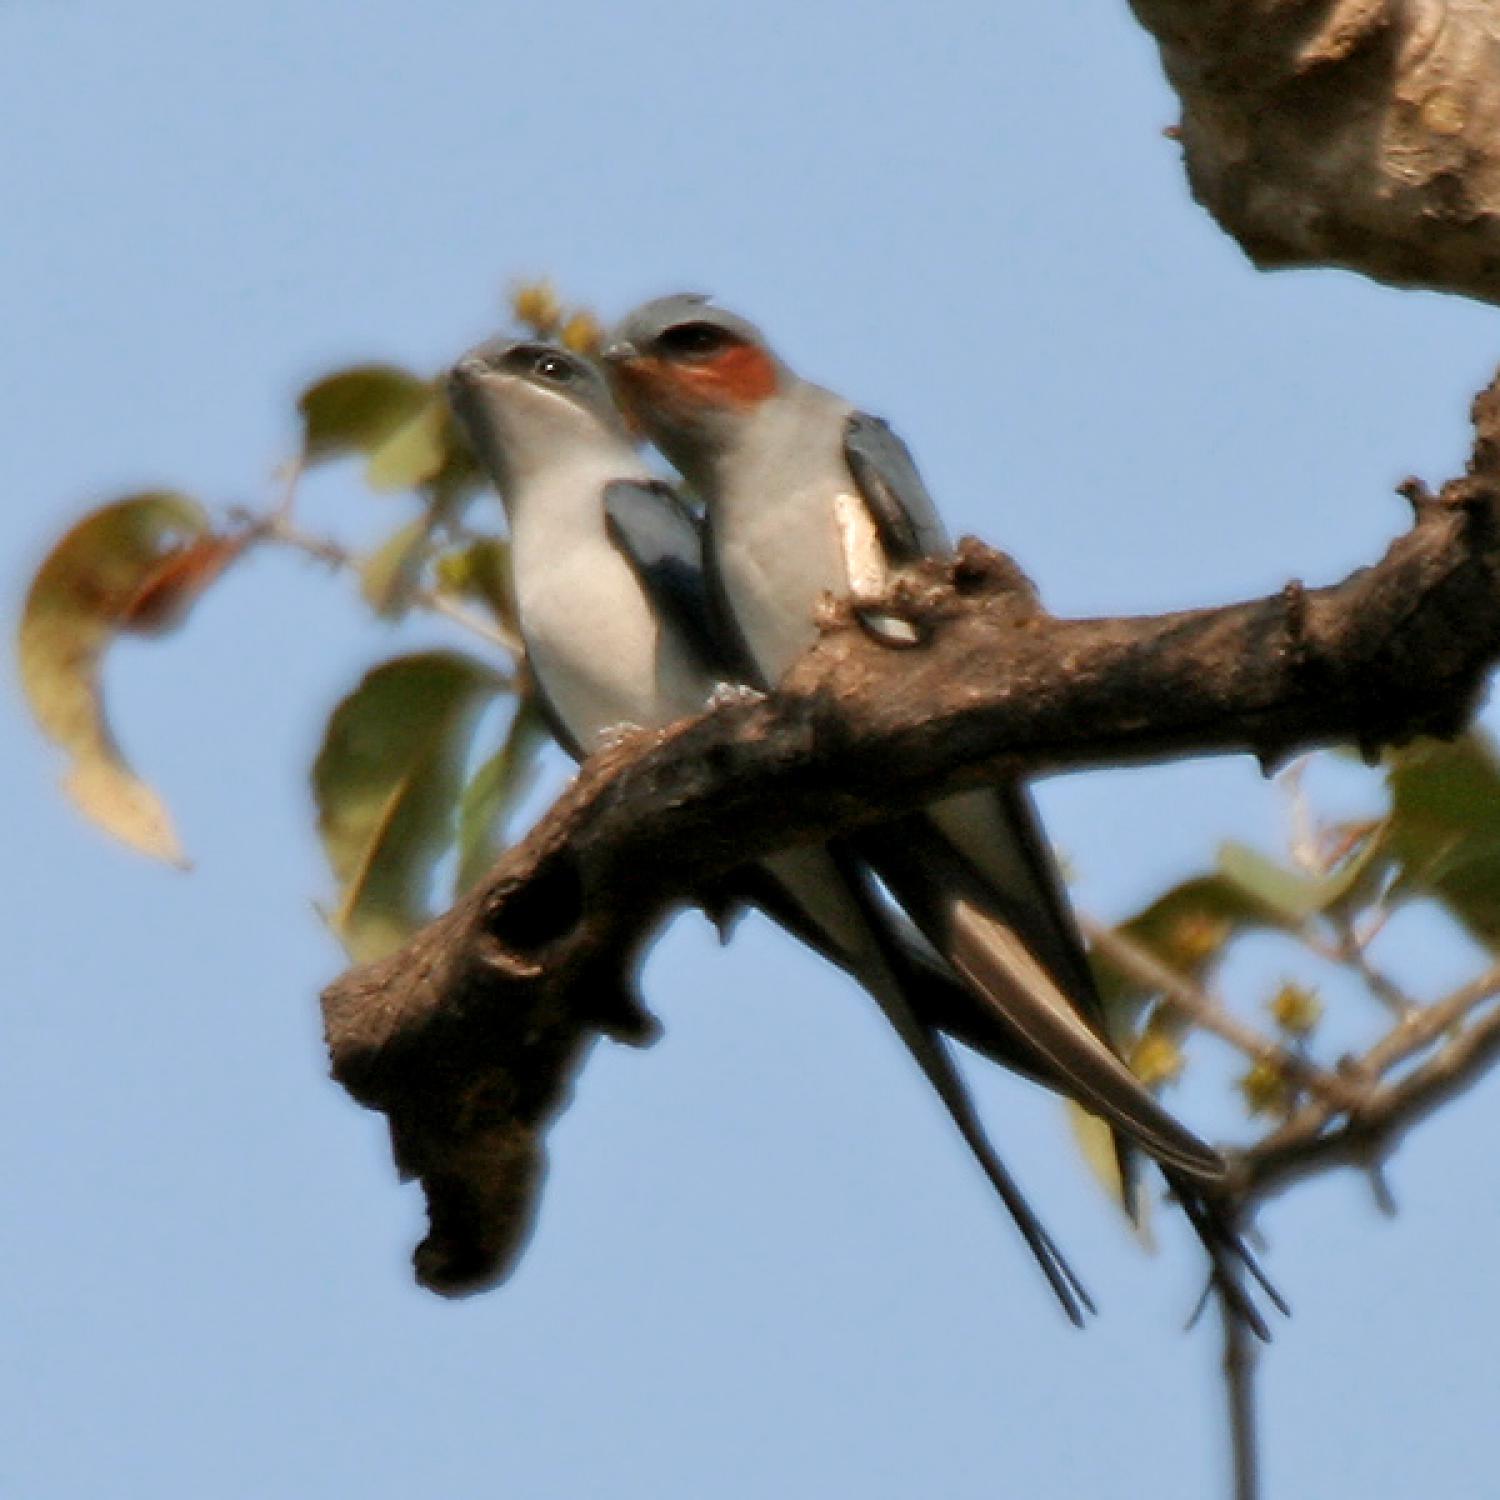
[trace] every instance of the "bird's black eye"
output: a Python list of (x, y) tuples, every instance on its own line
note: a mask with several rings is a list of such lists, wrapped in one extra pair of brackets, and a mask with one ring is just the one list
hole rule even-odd
[(703, 322), (690, 322), (668, 328), (659, 335), (656, 341), (659, 348), (670, 355), (701, 358), (721, 350), (733, 340), (726, 331), (712, 324)]
[(576, 377), (576, 371), (571, 361), (555, 353), (543, 352), (536, 356), (532, 365), (533, 370), (544, 379), (560, 384), (570, 382)]
[(496, 363), (528, 377), (537, 377), (550, 383), (565, 384), (573, 382), (581, 373), (576, 361), (563, 351), (551, 346), (531, 343), (517, 343), (508, 347), (498, 356)]

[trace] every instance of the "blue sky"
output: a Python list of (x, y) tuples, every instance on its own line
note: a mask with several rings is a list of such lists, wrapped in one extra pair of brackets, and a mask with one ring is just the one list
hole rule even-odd
[[(11, 679), (0, 746), (11, 795), (8, 1020), (0, 1077), (9, 1208), (0, 1237), (0, 1492), (22, 1499), (448, 1493), (618, 1497), (1210, 1495), (1222, 1476), (1216, 1335), (1180, 1332), (1198, 1287), (1195, 1255), (1166, 1215), (1157, 1257), (1139, 1252), (1077, 1165), (1053, 1104), (1000, 1077), (974, 1077), (988, 1119), (1105, 1311), (1085, 1336), (1066, 1327), (967, 1158), (867, 1005), (773, 931), (748, 923), (726, 952), (689, 916), (657, 945), (646, 982), (669, 1033), (650, 1053), (601, 1046), (557, 1130), (540, 1232), (509, 1286), (454, 1306), (415, 1290), (405, 1260), (422, 1227), (418, 1194), (394, 1183), (380, 1124), (327, 1082), (314, 995), (341, 965), (311, 906), (326, 890), (304, 780), (325, 711), (376, 655), (443, 637), (368, 624), (338, 582), (282, 557), (237, 570), (172, 641), (118, 651), (109, 678), (121, 739), (171, 801), (198, 867), (189, 877), (148, 866), (83, 827), (54, 792), (56, 761), (27, 726)], [(1467, 403), (1497, 359), (1494, 312), (1328, 273), (1259, 277), (1188, 198), (1155, 55), (1122, 6), (1001, 7), (951, 0), (901, 8), (769, 0), (760, 5), (265, 3), (252, 7), (13, 0), (0, 11), (0, 367), (9, 417), (0, 549), (11, 612), (41, 551), (76, 511), (127, 489), (172, 482), (213, 501), (260, 502), (294, 441), (293, 393), (330, 365), (379, 356), (433, 369), (493, 327), (507, 280), (539, 269), (610, 314), (664, 290), (706, 289), (765, 324), (791, 362), (897, 423), (953, 523), (1014, 550), (1058, 612), (1156, 611), (1330, 579), (1375, 555), (1405, 521), (1391, 486), (1410, 471), (1439, 481), (1464, 459)], [(1402, 1217), (1385, 1223), (1353, 1177), (1320, 1183), (1265, 1213), (1269, 1265), (1296, 1306), (1264, 1369), (1268, 1494), (1475, 1494), (1490, 1471), (1499, 1207), (1492, 1151), (1500, 1089), (1489, 1085), (1419, 1133), (1391, 1169)], [(1041, 800), (1089, 910), (1118, 914), (1207, 860), (1220, 836), (1273, 839), (1280, 804), (1246, 760), (1053, 781)], [(313, 519), (373, 537), (403, 514), (335, 472), (307, 488)], [(1396, 961), (1415, 985), (1435, 987), (1471, 960), (1436, 924), (1415, 924)], [(1242, 1128), (1208, 1057), (1177, 1103), (1210, 1135)], [(1271, 947), (1237, 964), (1232, 990), (1252, 1004), (1287, 960)]]

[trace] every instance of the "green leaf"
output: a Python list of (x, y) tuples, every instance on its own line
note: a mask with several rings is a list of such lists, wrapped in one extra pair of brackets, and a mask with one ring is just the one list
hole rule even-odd
[(359, 565), (360, 592), (368, 604), (383, 618), (395, 619), (404, 614), (419, 583), (427, 555), (430, 524), (427, 517), (423, 516), (394, 532), (374, 551), (363, 558)]
[(341, 894), (331, 923), (356, 961), (368, 961), (392, 950), (427, 917), (426, 895), (434, 865), (452, 841), (455, 805), (475, 721), (485, 705), (504, 689), (504, 679), (489, 667), (463, 654), (436, 651), (397, 658), (373, 668), (332, 713), (313, 771), (320, 834)]
[(434, 396), (433, 384), (400, 367), (383, 364), (368, 364), (339, 370), (306, 388), (297, 402), (303, 421), (303, 458), (309, 463), (350, 453), (370, 454), (431, 404)]
[[(1169, 889), (1118, 928), (1167, 967), (1188, 978), (1199, 979), (1219, 960), (1229, 943), (1241, 932), (1277, 925), (1273, 912), (1234, 882), (1221, 875), (1201, 875)], [(1153, 991), (1116, 966), (1102, 952), (1091, 955), (1096, 974), (1113, 1026), (1124, 1022)]]
[(458, 813), (458, 863), (454, 893), (460, 896), (488, 871), (504, 848), (504, 827), (506, 816), (529, 787), (534, 776), (537, 753), (548, 738), (546, 725), (533, 697), (519, 699), (501, 747), (479, 767), (460, 799)]
[(1500, 949), (1500, 759), (1488, 737), (1476, 730), (1451, 743), (1423, 741), (1396, 754), (1386, 776), (1393, 806), (1388, 835), (1390, 846), (1403, 867), (1397, 889), (1435, 896), (1478, 942), (1492, 950)]
[(1279, 919), (1292, 926), (1300, 925), (1323, 908), (1327, 901), (1326, 882), (1282, 866), (1248, 845), (1235, 841), (1225, 841), (1219, 848), (1217, 861), (1220, 875), (1253, 899), (1258, 901)]
[(479, 537), (462, 548), (443, 554), (437, 561), (437, 581), (439, 589), (477, 599), (489, 609), (501, 625), (515, 633), (520, 633), (514, 598), (510, 547), (506, 540), (496, 537)]
[[(1114, 1132), (1104, 1120), (1085, 1109), (1074, 1100), (1064, 1100), (1069, 1125), (1087, 1168), (1108, 1197), (1128, 1215), (1130, 1208), (1115, 1142)], [(1143, 1193), (1138, 1195), (1140, 1216), (1135, 1226), (1142, 1240), (1149, 1244), (1150, 1237), (1147, 1228), (1147, 1200)]]
[(120, 630), (159, 631), (180, 620), (188, 605), (244, 546), (243, 539), (214, 536), (203, 508), (194, 499), (172, 492), (146, 492), (121, 499), (84, 517), (67, 532), (44, 561), (29, 590), (19, 629), (18, 654), (23, 691), (42, 731), (68, 753), (71, 764), (62, 786), (86, 816), (117, 838), (148, 855), (181, 865), (185, 860), (164, 803), (127, 765), (110, 729), (103, 702), (100, 671), (103, 654)]
[(1389, 839), (1389, 818), (1379, 818), (1338, 825), (1332, 830), (1348, 840), (1348, 846), (1341, 859), (1323, 881), (1324, 890), (1323, 911), (1340, 909), (1354, 911), (1374, 900), (1387, 882), (1394, 859)]
[(435, 514), (445, 518), (452, 518), (460, 514), (465, 502), (486, 485), (487, 480), (466, 440), (453, 418), (451, 410), (445, 407), (444, 445), (445, 453), (442, 467), (429, 484)]
[(1353, 842), (1349, 850), (1329, 873), (1322, 875), (1286, 868), (1246, 844), (1228, 840), (1219, 848), (1219, 873), (1288, 927), (1299, 927), (1312, 917), (1340, 905), (1356, 905), (1370, 897), (1379, 886), (1391, 861), (1384, 820), (1351, 825)]
[(441, 395), (432, 394), (420, 408), (368, 450), (366, 478), (371, 488), (381, 491), (416, 489), (436, 479), (448, 460), (452, 435), (446, 402)]

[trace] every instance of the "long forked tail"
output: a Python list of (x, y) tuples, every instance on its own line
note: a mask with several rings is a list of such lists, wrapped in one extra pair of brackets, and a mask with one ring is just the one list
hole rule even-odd
[[(902, 986), (919, 1021), (989, 1060), (1050, 1090), (1057, 1086), (1044, 1061), (1018, 1037), (996, 1027), (992, 1005), (956, 973), (898, 909), (882, 902), (879, 908), (882, 931), (897, 948)], [(738, 870), (713, 897), (720, 903), (750, 903), (760, 908), (793, 935), (856, 980), (863, 978), (859, 957), (841, 944), (793, 894), (798, 884), (785, 879), (784, 860), (775, 859), (776, 873), (765, 865)], [(722, 930), (724, 920), (700, 889), (696, 898)]]
[(1270, 1331), (1245, 1282), (1251, 1279), (1282, 1317), (1290, 1316), (1290, 1307), (1243, 1240), (1234, 1211), (1221, 1200), (1207, 1196), (1172, 1172), (1166, 1172), (1167, 1182), (1209, 1258), (1211, 1269), (1208, 1291), (1217, 1292), (1232, 1315), (1264, 1342), (1270, 1342)]
[(1027, 942), (1015, 895), (999, 889), (933, 826), (916, 816), (866, 838), (873, 867), (924, 935), (967, 981), (989, 1009), (992, 1026), (1056, 1089), (1115, 1125), (1181, 1180), (1210, 1190), (1222, 1181), (1226, 1168), (1221, 1156), (1168, 1113), (1133, 1074)]
[(1253, 1281), (1277, 1310), (1287, 1315), (1287, 1305), (1245, 1244), (1222, 1188), (1228, 1166), (1220, 1155), (1173, 1118), (1128, 1070), (1090, 1016), (1087, 995), (1074, 995), (1034, 953), (1025, 938), (1024, 896), (1011, 911), (1009, 893), (996, 888), (943, 834), (919, 817), (866, 839), (876, 869), (922, 932), (970, 983), (1002, 1044), (1030, 1061), (1027, 1071), (1100, 1115), (1155, 1158), (1210, 1260), (1212, 1289), (1217, 1290), (1232, 1313), (1264, 1341), (1269, 1330), (1246, 1284)]
[(844, 852), (830, 850), (831, 862), (858, 908), (879, 956), (881, 972), (860, 975), (938, 1095), (969, 1148), (1011, 1216), (1067, 1317), (1075, 1326), (1083, 1327), (1085, 1313), (1097, 1313), (1093, 1300), (1017, 1186), (988, 1139), (964, 1083), (940, 1035), (914, 1013), (902, 982), (908, 960), (900, 941), (892, 931), (866, 871)]

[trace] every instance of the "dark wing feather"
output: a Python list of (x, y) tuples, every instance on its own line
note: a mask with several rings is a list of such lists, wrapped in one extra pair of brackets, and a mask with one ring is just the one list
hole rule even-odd
[[(846, 421), (845, 460), (879, 533), (891, 563), (897, 567), (949, 551), (948, 541), (934, 503), (906, 446), (881, 419), (857, 412)], [(1094, 1029), (1104, 1036), (1103, 1009), (1050, 854), (1041, 836), (1027, 795), (1018, 787), (996, 788), (997, 810), (1016, 855), (1027, 865), (1031, 885), (1040, 901), (1026, 902), (1011, 916), (1035, 919), (1018, 923), (1018, 929)], [(1133, 1202), (1135, 1173), (1127, 1144), (1116, 1136), (1128, 1207)]]
[(616, 480), (606, 486), (603, 497), (609, 536), (632, 565), (651, 604), (666, 623), (689, 646), (707, 672), (733, 676), (732, 650), (727, 646), (705, 582), (702, 522), (665, 482)]
[(1221, 1188), (1227, 1168), (1222, 1157), (1190, 1132), (1157, 1103), (1094, 1028), (1074, 997), (1037, 974), (1047, 966), (1028, 941), (1024, 899), (995, 885), (924, 816), (918, 815), (868, 832), (858, 841), (871, 865), (936, 950), (990, 1002), (994, 1026), (1021, 1054), (1039, 1059), (1041, 1073), (1057, 1087), (1135, 1138), (1163, 1163), (1204, 1189)]
[[(899, 968), (913, 1012), (919, 1019), (993, 1062), (1048, 1088), (1055, 1087), (1055, 1077), (1042, 1058), (1027, 1046), (1018, 1033), (1002, 1029), (994, 1020), (993, 1009), (951, 970), (924, 939), (893, 908), (877, 906), (883, 940), (899, 953)], [(862, 977), (849, 958), (764, 865), (740, 868), (720, 882), (727, 896), (759, 907), (796, 937), (857, 980)]]
[(704, 553), (704, 579), (710, 615), (719, 637), (727, 665), (736, 680), (765, 690), (771, 686), (759, 670), (730, 601), (719, 565), (720, 551), (715, 541), (714, 511), (710, 508), (702, 519), (702, 530)]
[[(532, 696), (544, 722), (556, 742), (573, 760), (581, 762), (584, 758), (583, 748), (565, 723), (548, 694), (538, 675), (533, 672), (531, 676)], [(523, 629), (522, 634), (524, 641), (525, 633)]]
[(948, 539), (932, 499), (907, 448), (882, 419), (856, 412), (846, 420), (844, 454), (851, 474), (869, 510), (891, 563), (897, 567), (949, 551)]

